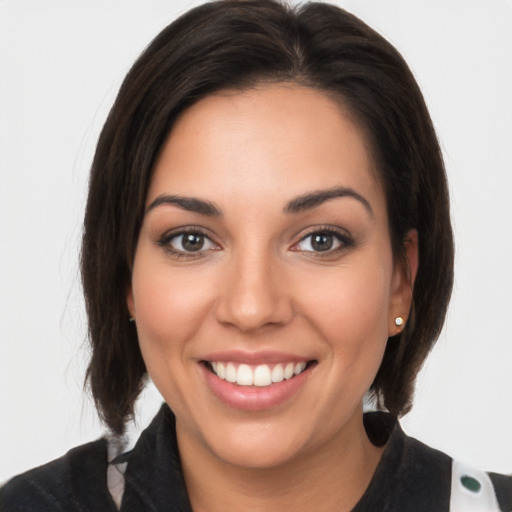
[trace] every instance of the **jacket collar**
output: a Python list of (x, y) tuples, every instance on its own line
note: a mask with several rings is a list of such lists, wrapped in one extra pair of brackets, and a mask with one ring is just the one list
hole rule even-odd
[[(364, 423), (370, 440), (377, 446), (386, 445), (381, 460), (367, 489), (352, 512), (368, 511), (393, 512), (397, 510), (412, 510), (419, 512), (441, 511), (446, 509), (450, 497), (451, 459), (446, 455), (430, 448), (404, 434), (396, 418), (385, 412), (372, 412), (364, 414)], [(125, 489), (121, 508), (121, 512), (137, 511), (172, 512), (192, 512), (183, 476), (176, 438), (175, 417), (165, 403), (150, 425), (141, 435), (133, 450), (117, 458), (115, 462), (128, 462), (125, 477)]]

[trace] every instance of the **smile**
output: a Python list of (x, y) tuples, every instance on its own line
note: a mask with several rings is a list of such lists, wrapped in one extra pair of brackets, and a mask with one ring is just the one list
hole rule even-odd
[(233, 408), (240, 410), (256, 412), (279, 406), (286, 403), (303, 390), (314, 369), (319, 364), (315, 358), (310, 360), (273, 351), (267, 352), (251, 353), (236, 351), (231, 351), (222, 353), (210, 354), (203, 359), (198, 361), (207, 386), (220, 401)]
[(207, 363), (210, 370), (221, 379), (231, 383), (235, 383), (240, 386), (251, 386), (264, 387), (290, 379), (295, 376), (299, 375), (307, 368), (307, 362), (305, 361), (295, 363), (293, 362), (274, 364), (261, 364), (257, 365), (239, 364), (232, 362), (213, 362)]

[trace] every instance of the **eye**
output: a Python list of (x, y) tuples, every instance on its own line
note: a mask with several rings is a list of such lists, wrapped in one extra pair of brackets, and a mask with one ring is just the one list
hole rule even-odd
[(333, 253), (346, 247), (353, 245), (352, 240), (346, 235), (333, 230), (322, 229), (311, 233), (301, 239), (291, 250), (316, 253)]
[(203, 252), (211, 250), (217, 250), (218, 246), (206, 235), (197, 229), (191, 229), (185, 231), (170, 233), (166, 235), (157, 243), (170, 252), (179, 255), (189, 255), (200, 254)]

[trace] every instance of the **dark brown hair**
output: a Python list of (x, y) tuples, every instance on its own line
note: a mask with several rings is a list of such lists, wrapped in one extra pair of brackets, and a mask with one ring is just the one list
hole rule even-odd
[(138, 343), (136, 328), (129, 320), (126, 302), (135, 248), (144, 213), (145, 200), (155, 160), (178, 115), (199, 99), (222, 89), (243, 89), (265, 82), (294, 82), (336, 96), (364, 130), (386, 196), (394, 256), (403, 262), (403, 239), (412, 227), (419, 232), (419, 267), (414, 289), (412, 310), (403, 333), (390, 338), (372, 389), (394, 416), (410, 409), (415, 377), (440, 332), (445, 316), (453, 281), (453, 245), (445, 171), (437, 139), (421, 93), (406, 63), (390, 43), (354, 16), (335, 6), (313, 2), (292, 9), (273, 0), (221, 0), (193, 8), (162, 31), (141, 55), (127, 75), (101, 133), (91, 171), (89, 193), (85, 217), (81, 265), (92, 354), (87, 376), (99, 414), (113, 431), (121, 433), (145, 381), (146, 371)]

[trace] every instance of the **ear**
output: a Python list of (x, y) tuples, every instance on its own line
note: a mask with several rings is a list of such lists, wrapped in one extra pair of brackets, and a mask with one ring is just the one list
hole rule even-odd
[(127, 303), (127, 307), (131, 318), (135, 318), (136, 317), (135, 310), (135, 305), (133, 295), (133, 290), (131, 285), (127, 287), (127, 293), (126, 297)]
[[(416, 230), (412, 228), (405, 236), (403, 242), (405, 253), (405, 262), (399, 259), (395, 260), (392, 279), (389, 316), (388, 325), (388, 335), (393, 336), (402, 331), (409, 316), (412, 303), (414, 282), (417, 274), (419, 259), (418, 234)], [(397, 325), (396, 320), (400, 316), (403, 320), (402, 325)]]

